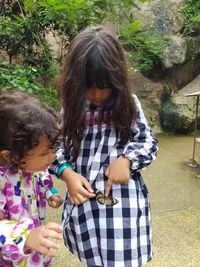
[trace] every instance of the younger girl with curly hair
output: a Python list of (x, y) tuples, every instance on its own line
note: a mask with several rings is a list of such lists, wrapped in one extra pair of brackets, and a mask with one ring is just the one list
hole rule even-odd
[(50, 207), (57, 208), (62, 204), (62, 200), (56, 189), (53, 186), (51, 175), (45, 170), (55, 157), (55, 150), (60, 132), (57, 118), (53, 110), (44, 105), (34, 97), (26, 93), (18, 91), (3, 92), (0, 96), (0, 266), (5, 267), (45, 267), (50, 266), (51, 258), (57, 254), (58, 245), (53, 239), (62, 239), (62, 226), (56, 223), (50, 222), (45, 224), (45, 214), (46, 198)]

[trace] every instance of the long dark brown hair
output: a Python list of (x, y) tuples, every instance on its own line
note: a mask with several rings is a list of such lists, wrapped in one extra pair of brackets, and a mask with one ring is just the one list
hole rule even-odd
[(20, 160), (26, 155), (28, 151), (38, 145), (40, 137), (44, 134), (47, 138), (49, 142), (49, 147), (54, 148), (57, 144), (58, 138), (60, 135), (60, 131), (58, 123), (58, 117), (55, 111), (51, 108), (41, 102), (41, 101), (31, 94), (20, 91), (11, 90), (7, 91), (6, 90), (0, 94), (0, 150), (10, 150), (10, 160), (14, 166), (10, 166), (17, 170), (20, 164)]
[(131, 92), (130, 81), (128, 73), (128, 69), (123, 48), (120, 43), (106, 27), (100, 26), (95, 26), (87, 28), (78, 34), (72, 41), (69, 46), (63, 71), (63, 77), (61, 87), (61, 98), (63, 109), (63, 134), (66, 148), (71, 143), (73, 147), (73, 157), (72, 161), (76, 160), (78, 156), (84, 128), (83, 122), (84, 118), (84, 111), (86, 100), (86, 89), (94, 86), (100, 88), (100, 89), (108, 87), (112, 90), (110, 101), (110, 108), (112, 112), (112, 120), (117, 131), (118, 131), (120, 138), (119, 144), (123, 145), (130, 139), (131, 133), (131, 124), (135, 121), (136, 113), (135, 104)]

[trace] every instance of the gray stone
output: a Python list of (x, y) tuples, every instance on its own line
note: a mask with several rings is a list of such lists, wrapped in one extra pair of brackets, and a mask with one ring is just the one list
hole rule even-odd
[(150, 26), (155, 26), (155, 28), (159, 31), (161, 35), (171, 34), (175, 34), (181, 31), (184, 25), (184, 16), (181, 11), (180, 8), (183, 4), (186, 1), (182, 0), (175, 0), (177, 1), (171, 0), (164, 1), (162, 0), (154, 0), (156, 1), (151, 1), (144, 4), (138, 1), (136, 2), (138, 7), (133, 9), (132, 14), (133, 19), (135, 19), (142, 18), (143, 22), (143, 28), (144, 30), (148, 30)]
[(168, 42), (162, 57), (162, 62), (167, 69), (172, 67), (175, 65), (183, 64), (185, 62), (186, 58), (187, 47), (185, 39), (180, 36), (172, 36), (172, 37), (169, 42)]

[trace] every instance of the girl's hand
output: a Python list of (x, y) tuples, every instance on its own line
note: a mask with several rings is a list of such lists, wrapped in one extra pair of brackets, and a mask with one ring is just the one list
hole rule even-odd
[(116, 184), (127, 184), (129, 180), (130, 176), (130, 161), (122, 156), (120, 156), (120, 157), (113, 161), (107, 168), (105, 172), (105, 174), (108, 178), (108, 180), (106, 186), (105, 195), (106, 197), (109, 196), (110, 190), (113, 183)]
[(63, 201), (63, 200), (60, 194), (54, 194), (50, 196), (47, 201), (49, 206), (53, 208), (58, 208), (62, 205)]
[(57, 250), (60, 246), (52, 239), (61, 240), (62, 238), (62, 234), (63, 230), (62, 226), (56, 223), (51, 222), (44, 225), (40, 226), (32, 230), (29, 235), (26, 241), (25, 246), (27, 248), (38, 251), (39, 252), (43, 255), (46, 256), (53, 257), (57, 256)]
[(71, 169), (66, 169), (62, 172), (61, 176), (62, 180), (63, 180), (66, 182), (68, 190), (71, 200), (72, 204), (76, 204), (77, 205), (81, 204), (85, 202), (90, 198), (96, 197), (95, 196), (95, 194), (90, 184), (86, 178), (79, 174), (75, 172)]

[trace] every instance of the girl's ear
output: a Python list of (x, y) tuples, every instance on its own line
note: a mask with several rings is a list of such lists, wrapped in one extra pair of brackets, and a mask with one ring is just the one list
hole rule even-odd
[(7, 163), (7, 164), (11, 162), (10, 157), (10, 151), (8, 150), (1, 150), (0, 153), (0, 163)]

